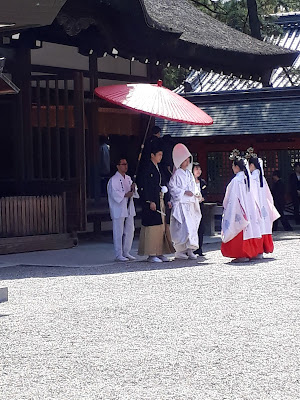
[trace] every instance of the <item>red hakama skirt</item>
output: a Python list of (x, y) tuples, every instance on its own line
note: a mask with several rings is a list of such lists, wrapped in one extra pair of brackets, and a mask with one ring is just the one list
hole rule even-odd
[(272, 236), (271, 234), (267, 234), (262, 236), (263, 240), (263, 252), (266, 253), (272, 253), (274, 249), (274, 245), (273, 243)]
[(222, 241), (221, 247), (221, 251), (223, 256), (231, 258), (253, 258), (260, 254), (264, 252), (263, 238), (254, 238), (246, 240), (243, 240), (243, 230), (238, 235), (228, 242), (224, 244)]

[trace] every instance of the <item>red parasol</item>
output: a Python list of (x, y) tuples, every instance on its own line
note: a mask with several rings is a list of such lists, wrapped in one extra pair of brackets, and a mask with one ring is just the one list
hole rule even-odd
[[(137, 111), (148, 115), (193, 125), (209, 125), (213, 123), (212, 118), (199, 108), (181, 96), (162, 86), (162, 81), (160, 80), (155, 84), (148, 84), (144, 83), (106, 86), (99, 87), (95, 89), (95, 94), (99, 97), (117, 105)], [(133, 180), (135, 182), (145, 142), (150, 125), (151, 119), (150, 116), (148, 124), (142, 143)]]
[(99, 97), (104, 99), (112, 103), (150, 115), (165, 119), (171, 120), (193, 125), (209, 125), (213, 123), (212, 118), (199, 108), (181, 96), (162, 86), (162, 81), (160, 80), (155, 84), (148, 84), (144, 83), (106, 86), (99, 87), (95, 89), (95, 94)]

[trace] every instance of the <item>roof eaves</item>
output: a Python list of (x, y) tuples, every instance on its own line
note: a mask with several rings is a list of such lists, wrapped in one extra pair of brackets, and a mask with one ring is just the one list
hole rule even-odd
[(176, 33), (182, 35), (183, 31), (182, 30), (174, 29), (170, 27), (166, 24), (163, 24), (159, 22), (152, 18), (147, 10), (147, 8), (144, 0), (138, 0), (140, 4), (144, 15), (145, 21), (148, 26), (148, 27), (172, 33)]
[(248, 90), (232, 90), (216, 92), (194, 93), (188, 94), (184, 96), (186, 99), (197, 105), (206, 104), (227, 102), (254, 101), (261, 99), (281, 99), (300, 98), (300, 87), (290, 87), (288, 88), (255, 88)]

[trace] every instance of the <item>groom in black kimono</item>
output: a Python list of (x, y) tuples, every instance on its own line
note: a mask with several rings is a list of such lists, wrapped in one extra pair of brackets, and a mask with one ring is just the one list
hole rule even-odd
[(138, 189), (142, 205), (142, 225), (140, 237), (139, 251), (139, 255), (148, 255), (148, 261), (155, 262), (170, 261), (164, 254), (172, 254), (174, 250), (171, 242), (169, 230), (170, 210), (172, 206), (170, 200), (170, 195), (166, 186), (166, 179), (159, 165), (163, 155), (163, 151), (157, 142), (152, 146), (151, 152), (151, 156), (140, 175), (139, 187)]

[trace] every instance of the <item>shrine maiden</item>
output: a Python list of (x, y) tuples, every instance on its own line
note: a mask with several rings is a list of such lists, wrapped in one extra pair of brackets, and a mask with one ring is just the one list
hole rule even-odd
[(263, 250), (263, 245), (260, 227), (260, 214), (254, 197), (250, 189), (250, 176), (247, 167), (247, 161), (239, 156), (239, 151), (235, 149), (229, 157), (233, 161), (232, 168), (235, 176), (228, 185), (226, 191), (223, 203), (224, 210), (222, 220), (222, 227), (221, 236), (222, 240), (221, 249), (222, 254), (226, 257), (232, 258), (236, 261), (248, 261), (252, 258), (256, 258)]
[[(263, 173), (263, 164), (262, 160), (258, 158), (254, 152), (253, 148), (248, 148), (247, 151), (246, 156), (248, 160), (252, 183), (251, 186), (256, 202), (260, 210), (260, 227), (263, 240), (263, 252), (268, 253), (272, 253), (274, 248), (272, 237), (272, 230), (273, 222), (281, 216), (276, 209), (274, 203), (272, 195), (266, 180)], [(260, 258), (264, 257), (261, 252), (258, 256)]]

